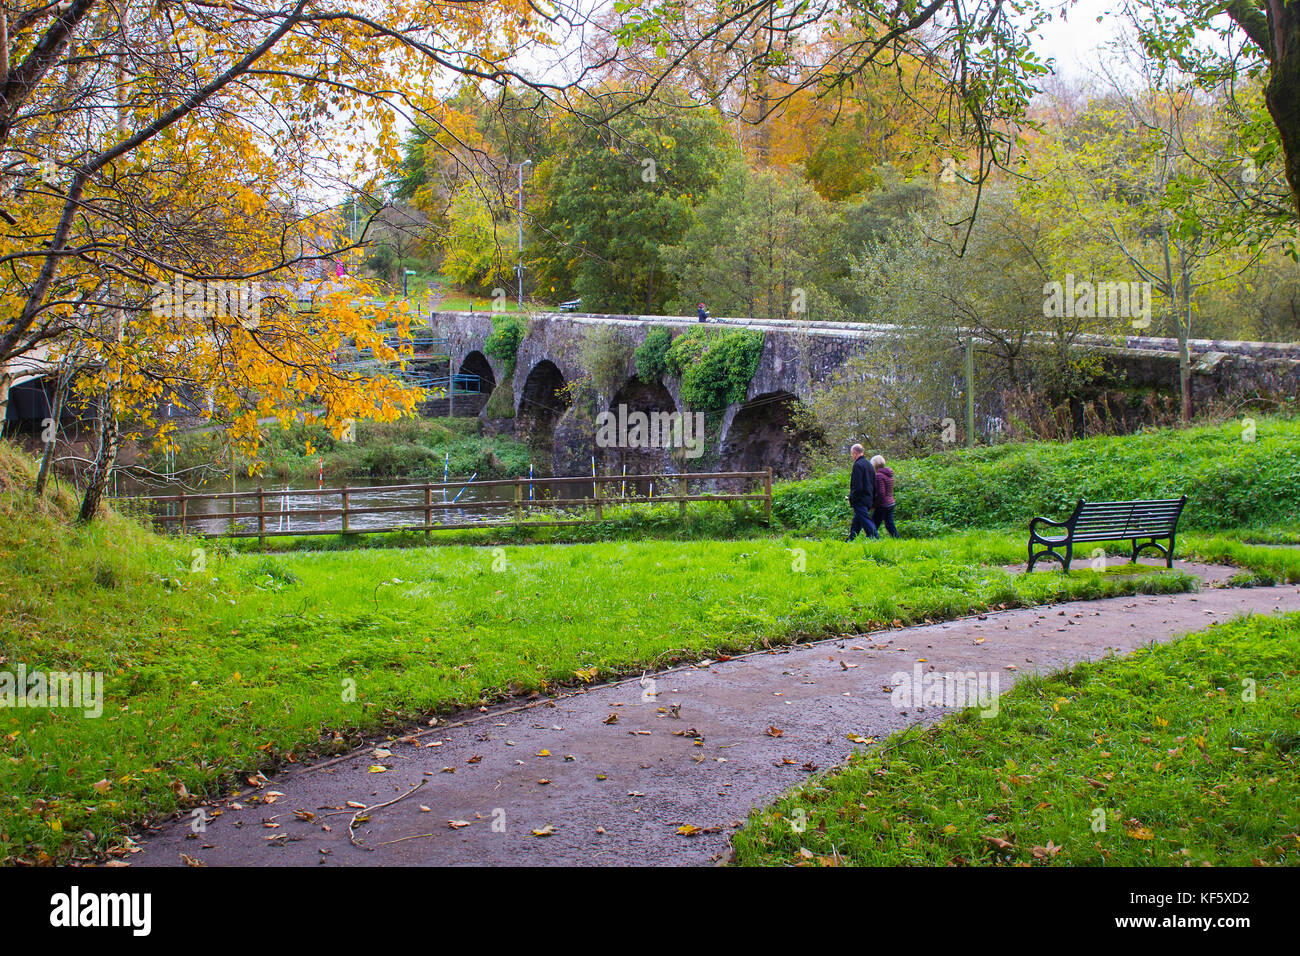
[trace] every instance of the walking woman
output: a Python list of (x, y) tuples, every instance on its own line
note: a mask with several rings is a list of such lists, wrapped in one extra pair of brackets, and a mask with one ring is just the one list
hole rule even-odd
[(899, 537), (893, 518), (895, 508), (894, 487), (894, 471), (886, 465), (886, 459), (879, 454), (870, 459), (875, 475), (875, 489), (873, 523), (877, 528), (884, 528), (894, 539)]

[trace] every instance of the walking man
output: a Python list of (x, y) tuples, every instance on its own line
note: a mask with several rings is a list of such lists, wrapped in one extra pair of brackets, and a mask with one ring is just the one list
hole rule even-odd
[(876, 481), (875, 472), (869, 460), (865, 457), (862, 445), (854, 444), (851, 449), (852, 462), (850, 488), (848, 499), (854, 515), (847, 541), (853, 541), (860, 531), (865, 531), (870, 538), (878, 538), (878, 533), (872, 518)]
[(709, 318), (709, 313), (704, 302), (699, 302), (697, 309), (698, 322), (704, 322)]

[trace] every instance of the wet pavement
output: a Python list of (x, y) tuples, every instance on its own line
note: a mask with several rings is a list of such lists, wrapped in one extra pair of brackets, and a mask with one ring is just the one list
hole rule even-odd
[[(1210, 588), (1194, 594), (1124, 597), (983, 614), (945, 623), (884, 631), (698, 664), (564, 696), (476, 712), (389, 738), (332, 761), (297, 769), (200, 808), (204, 826), (189, 813), (141, 836), (143, 851), (128, 857), (132, 865), (708, 865), (726, 854), (730, 835), (753, 807), (763, 807), (813, 772), (842, 763), (861, 741), (944, 716), (944, 707), (895, 706), (890, 689), (915, 670), (983, 672), (1005, 693), (1018, 677), (1172, 638), (1242, 614), (1300, 610), (1300, 587)], [(1181, 565), (1209, 584), (1226, 580), (1236, 569)]]

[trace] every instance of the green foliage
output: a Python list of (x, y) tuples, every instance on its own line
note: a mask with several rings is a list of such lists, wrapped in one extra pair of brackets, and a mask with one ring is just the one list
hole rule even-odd
[(607, 396), (611, 396), (626, 377), (627, 367), (632, 351), (630, 345), (623, 340), (621, 330), (612, 326), (604, 325), (588, 330), (581, 338), (580, 349), (582, 364), (589, 371), (592, 383)]
[(638, 379), (648, 383), (659, 381), (668, 370), (666, 356), (672, 342), (672, 333), (668, 328), (656, 327), (649, 332), (641, 345), (634, 351), (634, 360)]
[[(1001, 699), (998, 719), (979, 719), (971, 709), (930, 727), (895, 734), (884, 746), (854, 755), (848, 767), (792, 792), (767, 811), (755, 814), (733, 840), (741, 865), (785, 865), (802, 862), (804, 852), (854, 865), (881, 866), (1011, 865), (1234, 866), (1293, 863), (1300, 778), (1294, 767), (1295, 713), (1300, 704), (1300, 675), (1293, 664), (1300, 653), (1300, 614), (1282, 617), (1241, 619), (1119, 658), (1080, 665), (1045, 677), (1024, 677)], [(1088, 824), (1103, 807), (1108, 826), (1095, 833)], [(1247, 703), (1241, 691), (1246, 680), (1258, 684), (1258, 696)], [(789, 823), (796, 817), (807, 824), (796, 833)]]
[(506, 313), (494, 313), (492, 320), (493, 330), (487, 339), (483, 350), (485, 354), (499, 359), (505, 364), (507, 377), (514, 372), (518, 349), (526, 333), (526, 324), (518, 315)]
[[(1189, 496), (1180, 528), (1209, 530), (1297, 524), (1300, 519), (1300, 420), (1281, 418), (1259, 418), (1252, 433), (1240, 422), (1184, 429), (1151, 430), (1128, 436), (1091, 438), (1067, 443), (1029, 442), (959, 450), (890, 463), (896, 471), (897, 519), (901, 528), (932, 533), (944, 529), (1023, 527), (1036, 515), (1066, 518), (1079, 497), (1091, 500), (1119, 500)], [(779, 486), (774, 491), (773, 514), (788, 525), (834, 527), (846, 521), (844, 499), (849, 477), (843, 472)]]
[(721, 410), (730, 404), (743, 401), (750, 382), (757, 369), (764, 342), (764, 334), (755, 330), (694, 328), (673, 340), (665, 356), (666, 368), (682, 381), (682, 398), (687, 407), (698, 410)]
[(677, 244), (664, 250), (664, 262), (676, 281), (679, 296), (668, 305), (678, 314), (689, 314), (700, 299), (716, 314), (778, 319), (826, 318), (824, 311), (809, 303), (829, 273), (828, 251), (838, 223), (832, 209), (807, 182), (794, 173), (767, 170), (755, 172), (738, 162), (697, 207), (694, 223)]
[(662, 262), (661, 247), (678, 242), (693, 220), (693, 206), (716, 183), (734, 147), (718, 114), (709, 108), (682, 109), (655, 104), (629, 109), (604, 122), (570, 121), (561, 126), (566, 145), (553, 159), (539, 164), (532, 184), (536, 200), (531, 204), (538, 235), (545, 237), (529, 256), (539, 288), (556, 299), (572, 294), (582, 299), (585, 311), (659, 313), (674, 290)]
[[(408, 418), (389, 423), (357, 422), (354, 442), (340, 441), (323, 426), (295, 422), (287, 428), (269, 427), (259, 448), (260, 462), (236, 461), (237, 474), (246, 475), (251, 465), (268, 479), (315, 480), (320, 461), (327, 479), (367, 478), (442, 479), (446, 459), (452, 476), (512, 477), (526, 472), (529, 459), (525, 444), (503, 436), (481, 437), (476, 420), (468, 418)], [(175, 464), (178, 469), (192, 468), (223, 459), (223, 436), (217, 432), (198, 432), (182, 436)], [(156, 460), (150, 467), (161, 467)]]
[(489, 293), (496, 287), (505, 287), (511, 269), (506, 261), (502, 237), (504, 210), (494, 210), (483, 197), (477, 184), (469, 181), (453, 198), (448, 214), (449, 225), (444, 244), (443, 272), (461, 289)]
[(498, 382), (491, 394), (485, 408), (485, 415), (489, 418), (513, 418), (517, 412), (512, 383), (507, 379)]

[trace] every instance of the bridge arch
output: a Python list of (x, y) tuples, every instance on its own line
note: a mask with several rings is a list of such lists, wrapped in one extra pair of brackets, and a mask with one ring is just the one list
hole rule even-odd
[(792, 392), (776, 390), (755, 396), (744, 403), (732, 418), (721, 440), (721, 463), (727, 470), (760, 471), (770, 467), (776, 476), (795, 477), (802, 471), (805, 443), (814, 436), (810, 431), (800, 428), (794, 416), (800, 402)]
[[(682, 429), (674, 430), (671, 422), (678, 411), (677, 403), (668, 388), (659, 381), (645, 382), (634, 376), (617, 389), (610, 401), (607, 413), (609, 422), (615, 426), (619, 443), (611, 445), (600, 441), (601, 429), (597, 428), (597, 458), (602, 471), (609, 474), (672, 473), (689, 470), (690, 459), (686, 456), (683, 439), (697, 439), (702, 443), (704, 435)], [(636, 492), (647, 495), (649, 481), (636, 484)]]
[(497, 384), (496, 376), (487, 357), (481, 350), (471, 350), (465, 356), (459, 367), (458, 374), (476, 376), (479, 383), (478, 391), (489, 396)]
[(536, 448), (552, 448), (554, 441), (555, 426), (572, 402), (566, 390), (567, 380), (557, 365), (548, 359), (542, 359), (535, 364), (529, 372), (520, 391), (516, 416), (516, 435)]
[(52, 413), (54, 386), (53, 376), (28, 375), (9, 386), (3, 420), (0, 420), (0, 432), (7, 434), (26, 432), (39, 433), (43, 422)]

